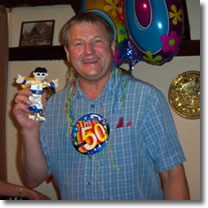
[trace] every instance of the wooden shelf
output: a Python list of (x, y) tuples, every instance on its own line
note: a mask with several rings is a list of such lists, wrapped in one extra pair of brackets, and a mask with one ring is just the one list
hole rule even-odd
[[(9, 61), (20, 61), (39, 60), (66, 60), (66, 57), (65, 52), (63, 46), (49, 46), (45, 47), (17, 47), (9, 48)], [(200, 40), (183, 40), (182, 43), (181, 48), (177, 55), (175, 56), (200, 56)]]
[(65, 52), (63, 46), (49, 46), (45, 47), (19, 47), (9, 48), (9, 61), (16, 61), (33, 60), (65, 60), (66, 58)]
[(200, 56), (200, 40), (182, 40), (182, 42), (180, 50), (176, 56)]

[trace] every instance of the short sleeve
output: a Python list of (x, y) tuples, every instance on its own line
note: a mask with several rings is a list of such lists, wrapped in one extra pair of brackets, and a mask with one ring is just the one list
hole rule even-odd
[(146, 145), (150, 155), (153, 161), (154, 166), (157, 172), (161, 172), (172, 168), (182, 163), (186, 160), (179, 140), (176, 129), (169, 106), (165, 97), (162, 92), (161, 92), (153, 88), (150, 98), (146, 107), (148, 110), (145, 118), (144, 125), (142, 129)]

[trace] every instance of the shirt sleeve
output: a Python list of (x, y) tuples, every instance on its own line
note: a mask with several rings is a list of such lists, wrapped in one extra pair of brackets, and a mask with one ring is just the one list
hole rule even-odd
[(147, 106), (146, 105), (147, 113), (145, 118), (143, 132), (145, 136), (144, 137), (146, 145), (153, 162), (155, 169), (158, 173), (172, 168), (182, 163), (186, 160), (178, 137), (177, 132), (168, 103), (163, 93), (157, 90), (152, 90)]

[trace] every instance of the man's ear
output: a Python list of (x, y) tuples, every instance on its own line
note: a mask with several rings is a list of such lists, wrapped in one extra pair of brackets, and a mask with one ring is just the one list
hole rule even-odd
[(116, 46), (115, 40), (113, 40), (111, 46), (112, 52), (113, 50), (113, 56), (115, 53), (116, 49), (115, 48), (115, 44)]
[(64, 48), (68, 62), (69, 60), (70, 62), (69, 53), (68, 49), (64, 46)]

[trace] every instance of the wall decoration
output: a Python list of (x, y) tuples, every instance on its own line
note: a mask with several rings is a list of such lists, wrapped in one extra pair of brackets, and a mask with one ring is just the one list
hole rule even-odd
[(54, 24), (55, 21), (53, 20), (45, 20), (41, 21), (34, 21), (22, 22), (21, 28), (21, 32), (19, 46), (23, 47), (30, 46), (47, 46), (52, 45), (53, 38)]
[(200, 117), (200, 71), (188, 71), (178, 75), (172, 82), (169, 89), (168, 99), (171, 106), (176, 113), (182, 117), (189, 119), (199, 119)]

